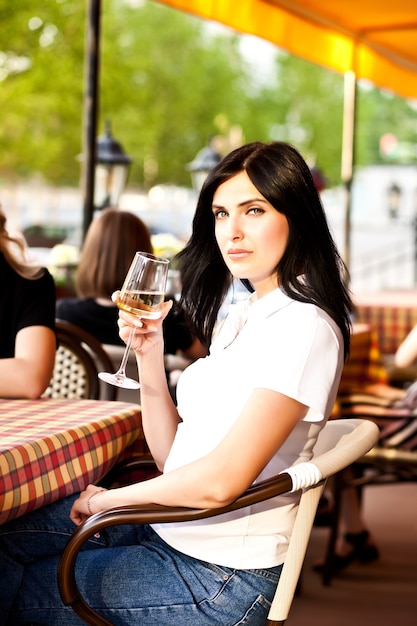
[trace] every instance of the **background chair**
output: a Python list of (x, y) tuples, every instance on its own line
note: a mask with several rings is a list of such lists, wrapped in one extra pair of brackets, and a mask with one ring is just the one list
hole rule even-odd
[(402, 401), (400, 407), (394, 400), (400, 392), (389, 384), (388, 373), (384, 367), (375, 333), (369, 330), (368, 339), (363, 333), (360, 340), (353, 344), (353, 352), (345, 366), (339, 391), (338, 402), (338, 412), (341, 418), (367, 419), (378, 424), (379, 430), (378, 442), (371, 450), (356, 460), (349, 472), (340, 472), (332, 482), (332, 493), (333, 505), (330, 517), (330, 532), (322, 572), (323, 584), (329, 585), (332, 581), (336, 542), (339, 533), (341, 502), (343, 490), (349, 488), (357, 488), (360, 501), (363, 495), (362, 491), (365, 486), (404, 482), (417, 482), (417, 391), (410, 395), (410, 402)]
[[(299, 507), (287, 555), (268, 618), (267, 625), (284, 624), (290, 609), (301, 570), (317, 507), (326, 479), (347, 466), (371, 449), (378, 437), (378, 429), (373, 423), (365, 420), (335, 420), (327, 423), (320, 435), (314, 451), (314, 456), (311, 462), (296, 465), (277, 476), (251, 487), (233, 503), (220, 509), (191, 509), (160, 506), (128, 506), (105, 510), (90, 517), (84, 524), (77, 528), (68, 543), (60, 559), (58, 577), (60, 591), (64, 604), (72, 606), (75, 612), (90, 626), (111, 626), (110, 622), (96, 613), (85, 601), (80, 593), (75, 580), (75, 564), (78, 553), (85, 541), (94, 534), (109, 526), (114, 525), (189, 521), (211, 517), (257, 503), (286, 492), (301, 490)], [(143, 463), (149, 463), (149, 459), (145, 459)]]
[(98, 371), (113, 371), (113, 364), (110, 358), (100, 343), (86, 331), (71, 323), (56, 319), (56, 328), (58, 343), (53, 374), (49, 386), (42, 397), (60, 398), (58, 397), (72, 398), (116, 400), (117, 396), (117, 388), (111, 385), (101, 384), (98, 378)]

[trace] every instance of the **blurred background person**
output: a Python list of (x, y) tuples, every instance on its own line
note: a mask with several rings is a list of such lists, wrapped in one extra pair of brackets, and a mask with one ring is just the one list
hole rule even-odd
[[(113, 208), (108, 208), (101, 212), (90, 225), (84, 242), (76, 275), (75, 286), (77, 297), (57, 300), (56, 317), (74, 324), (82, 328), (98, 339), (103, 344), (124, 345), (119, 336), (118, 319), (118, 309), (111, 299), (111, 294), (121, 287), (136, 251), (153, 253), (150, 231), (143, 221), (133, 213)], [(206, 350), (195, 336), (190, 323), (172, 295), (167, 294), (165, 299), (174, 299), (174, 304), (163, 325), (165, 348), (165, 355), (178, 355), (186, 361), (180, 361), (179, 365), (183, 367), (189, 362), (206, 355)], [(167, 368), (172, 369), (178, 365), (175, 363)]]
[(7, 219), (0, 206), (0, 274), (3, 296), (0, 302), (0, 398), (39, 398), (48, 386), (52, 375), (55, 359), (56, 346), (55, 323), (55, 287), (53, 279), (47, 269), (29, 263), (27, 259), (27, 247), (24, 238), (9, 235), (6, 225)]

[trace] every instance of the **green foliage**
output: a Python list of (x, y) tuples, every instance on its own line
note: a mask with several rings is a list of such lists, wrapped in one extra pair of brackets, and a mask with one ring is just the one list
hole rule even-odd
[[(293, 142), (309, 160), (317, 162), (332, 185), (340, 181), (343, 104), (343, 77), (289, 55), (277, 52), (275, 73), (266, 81), (259, 81), (258, 70), (241, 55), (239, 36), (224, 29), (209, 29), (204, 21), (148, 0), (103, 0), (99, 111), (99, 134), (103, 132), (105, 120), (110, 118), (114, 135), (134, 160), (129, 184), (145, 187), (162, 182), (189, 185), (191, 181), (186, 166), (212, 135), (223, 135), (225, 148), (231, 128), (240, 128), (242, 141), (282, 139)], [(2, 122), (0, 129), (0, 177), (27, 177), (39, 172), (49, 183), (79, 185), (80, 167), (76, 157), (82, 152), (82, 137), (87, 0), (10, 1), (0, 0), (0, 70)], [(357, 161), (362, 164), (380, 162), (379, 139), (383, 133), (395, 133), (401, 142), (417, 143), (416, 111), (406, 102), (375, 89), (360, 89), (358, 101)]]
[[(417, 108), (411, 106), (409, 102), (392, 94), (368, 86), (359, 89), (357, 106), (358, 128), (356, 135), (356, 160), (358, 165), (377, 164), (391, 162), (417, 162)], [(391, 158), (380, 153), (380, 138), (386, 134), (392, 134), (397, 137), (399, 145), (399, 152)]]
[(207, 37), (201, 21), (153, 3), (144, 3), (143, 8), (135, 8), (114, 2), (109, 4), (103, 18), (103, 31), (101, 89), (101, 128), (106, 118), (112, 119), (114, 133), (127, 151), (135, 159), (130, 180), (151, 185), (159, 180), (189, 184), (190, 178), (185, 166), (216, 131), (215, 118), (220, 113), (233, 118), (240, 115), (237, 95), (241, 93), (239, 85), (242, 75), (242, 62), (238, 54), (236, 37)]
[[(84, 47), (83, 31), (85, 4), (82, 0), (72, 1), (66, 0), (41, 3), (25, 0), (14, 3), (1, 0), (0, 17), (0, 40), (3, 44), (1, 69), (5, 72), (1, 85), (2, 124), (0, 128), (0, 173), (9, 176), (25, 176), (37, 171), (42, 173), (49, 181), (59, 183), (77, 182), (79, 175), (79, 164), (74, 160), (80, 149), (82, 114)], [(22, 71), (13, 71), (13, 67), (27, 67)]]
[(272, 139), (279, 139), (290, 142), (297, 146), (310, 163), (318, 165), (325, 175), (330, 184), (338, 182), (340, 177), (343, 107), (343, 76), (291, 55), (281, 54), (277, 59), (278, 95), (281, 106), (281, 118), (273, 132)]

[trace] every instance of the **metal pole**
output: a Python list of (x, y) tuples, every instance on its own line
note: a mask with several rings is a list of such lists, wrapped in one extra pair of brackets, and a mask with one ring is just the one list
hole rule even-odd
[[(417, 284), (417, 206), (415, 209), (415, 213), (413, 218), (414, 238), (414, 286), (416, 286)], [(416, 195), (416, 200), (417, 198), (417, 193)]]
[(89, 226), (93, 218), (94, 208), (95, 171), (96, 155), (97, 120), (98, 104), (98, 87), (100, 39), (101, 0), (89, 0), (87, 13), (85, 72), (84, 119), (83, 124), (83, 152), (81, 185), (83, 198), (83, 223), (82, 238), (84, 239)]
[(342, 157), (342, 162), (341, 175), (345, 188), (346, 195), (345, 200), (345, 231), (344, 254), (344, 261), (349, 271), (350, 265), (351, 241), (351, 220), (352, 188), (353, 172), (355, 140), (355, 126), (356, 90), (356, 74), (352, 71), (345, 72), (344, 85), (344, 101), (343, 124)]

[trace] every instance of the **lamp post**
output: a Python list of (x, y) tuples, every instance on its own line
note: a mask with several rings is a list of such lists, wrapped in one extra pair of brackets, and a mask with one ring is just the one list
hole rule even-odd
[(208, 174), (221, 160), (221, 156), (212, 146), (210, 142), (208, 145), (200, 150), (192, 161), (187, 165), (187, 169), (191, 172), (191, 176), (194, 190), (199, 193), (204, 182)]
[(117, 207), (119, 202), (120, 197), (125, 187), (128, 175), (129, 167), (132, 160), (125, 152), (121, 145), (111, 134), (111, 125), (107, 120), (104, 134), (98, 137), (96, 145), (95, 190), (94, 205), (96, 209), (101, 210), (110, 206)]
[(395, 182), (387, 189), (388, 201), (388, 207), (390, 219), (391, 218), (397, 219), (398, 215), (399, 207), (401, 196), (401, 189)]

